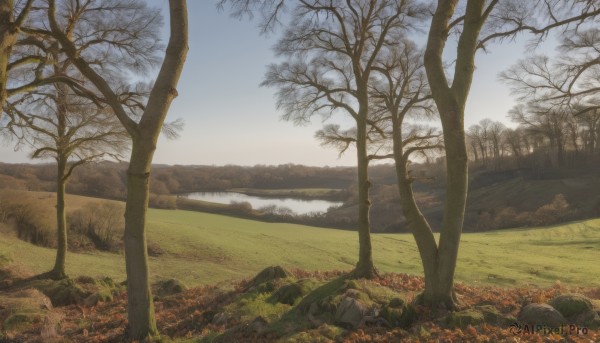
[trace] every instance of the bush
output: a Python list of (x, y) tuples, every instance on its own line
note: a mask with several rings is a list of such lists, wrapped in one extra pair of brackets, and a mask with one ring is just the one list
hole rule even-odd
[(149, 206), (153, 208), (164, 209), (177, 209), (177, 198), (174, 196), (166, 195), (162, 195), (151, 193), (150, 195), (149, 202)]
[(523, 225), (523, 223), (518, 223), (516, 219), (517, 217), (517, 212), (514, 208), (510, 207), (506, 207), (499, 210), (494, 219), (493, 228), (511, 228), (517, 226)]
[(240, 202), (232, 201), (229, 206), (230, 209), (237, 212), (245, 214), (251, 214), (253, 210), (252, 205), (248, 202)]
[(566, 200), (563, 194), (557, 194), (551, 203), (542, 206), (533, 214), (532, 219), (532, 225), (550, 225), (555, 224), (566, 221), (573, 218), (576, 213), (576, 211), (572, 209), (569, 204)]
[(30, 242), (34, 244), (49, 247), (56, 247), (56, 214), (53, 208), (46, 205), (44, 201), (35, 197), (31, 193), (16, 191), (5, 191), (0, 194), (0, 219), (5, 223), (12, 223), (18, 237), (23, 240)]
[(70, 213), (67, 220), (71, 233), (80, 234), (88, 237), (97, 249), (111, 251), (118, 251), (120, 247), (125, 224), (124, 219), (124, 205), (112, 202), (104, 202), (100, 203), (89, 203), (80, 209)]

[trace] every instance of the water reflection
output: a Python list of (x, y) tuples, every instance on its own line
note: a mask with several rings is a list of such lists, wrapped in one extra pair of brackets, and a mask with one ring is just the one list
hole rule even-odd
[(309, 200), (289, 198), (273, 198), (253, 196), (235, 192), (196, 192), (180, 195), (191, 199), (200, 200), (214, 203), (229, 204), (233, 202), (247, 202), (251, 204), (253, 209), (259, 209), (263, 207), (272, 206), (283, 207), (291, 209), (295, 214), (305, 214), (313, 212), (326, 212), (329, 207), (334, 206), (341, 206), (343, 202), (336, 202), (324, 200)]

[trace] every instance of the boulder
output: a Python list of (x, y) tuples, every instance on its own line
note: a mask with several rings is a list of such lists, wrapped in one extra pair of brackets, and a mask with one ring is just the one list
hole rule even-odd
[(567, 321), (561, 313), (551, 306), (547, 304), (532, 303), (522, 308), (518, 316), (518, 321), (524, 324), (531, 324), (542, 325), (552, 327), (558, 327), (567, 324)]
[(297, 283), (290, 284), (284, 285), (272, 294), (272, 299), (273, 301), (284, 304), (293, 305), (297, 299), (303, 295), (303, 291), (302, 286)]
[(65, 279), (52, 282), (48, 285), (41, 287), (41, 291), (50, 298), (53, 306), (65, 306), (73, 304), (79, 304), (83, 302), (83, 299), (87, 298), (92, 292), (85, 290), (72, 279)]
[(185, 285), (180, 281), (176, 279), (167, 279), (169, 280), (158, 281), (155, 285), (156, 290), (156, 294), (161, 297), (180, 293), (188, 289), (186, 285)]
[(573, 293), (571, 294), (564, 294), (557, 296), (550, 301), (549, 304), (551, 306), (559, 312), (566, 318), (569, 318), (582, 315), (582, 314), (593, 311), (593, 306), (591, 301), (585, 296), (580, 294)]
[(366, 306), (360, 301), (356, 299), (349, 297), (345, 297), (340, 303), (337, 307), (334, 318), (335, 323), (345, 328), (350, 328), (354, 329), (358, 327), (362, 321), (367, 311)]
[(249, 287), (256, 286), (266, 282), (271, 281), (278, 279), (284, 278), (288, 278), (291, 274), (283, 268), (279, 266), (270, 266), (258, 273), (250, 283)]

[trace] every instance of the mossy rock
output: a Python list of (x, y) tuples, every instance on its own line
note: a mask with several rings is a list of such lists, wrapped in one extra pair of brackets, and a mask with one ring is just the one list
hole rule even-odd
[(249, 287), (255, 287), (263, 283), (276, 280), (290, 277), (292, 275), (288, 271), (283, 268), (279, 266), (271, 266), (266, 268), (257, 274), (251, 282), (250, 281)]
[(23, 331), (30, 329), (34, 324), (39, 323), (42, 319), (42, 315), (38, 313), (16, 313), (11, 315), (5, 319), (3, 324), (4, 330), (8, 332)]
[(416, 312), (413, 307), (406, 304), (402, 299), (398, 298), (393, 298), (390, 302), (382, 307), (379, 313), (379, 317), (385, 319), (388, 324), (393, 327), (401, 327), (405, 328), (411, 325), (415, 321), (416, 317)]
[(532, 303), (527, 305), (521, 309), (518, 317), (518, 321), (522, 323), (531, 324), (533, 323), (546, 326), (557, 327), (563, 325), (568, 324), (567, 320), (565, 319), (563, 315), (551, 306), (547, 304)]
[(348, 280), (345, 284), (344, 288), (347, 290), (352, 289), (359, 290), (363, 289), (363, 288), (357, 280)]
[(505, 315), (500, 312), (497, 308), (491, 305), (484, 305), (482, 306), (477, 306), (476, 309), (482, 313), (484, 317), (486, 323), (502, 327), (509, 325), (516, 322), (516, 318), (511, 315)]
[(84, 289), (80, 286), (72, 279), (63, 279), (63, 280), (51, 282), (50, 284), (42, 285), (37, 288), (50, 298), (53, 306), (65, 306), (73, 304), (80, 304), (86, 298), (93, 293)]
[(468, 309), (463, 311), (455, 312), (450, 313), (446, 318), (446, 324), (450, 327), (463, 329), (470, 325), (473, 326), (482, 324), (486, 321), (483, 313), (475, 309)]
[(155, 284), (156, 294), (161, 297), (180, 293), (188, 289), (188, 287), (180, 281), (176, 279), (169, 279), (167, 280), (159, 281)]
[(269, 301), (285, 304), (292, 305), (299, 299), (310, 292), (315, 286), (315, 282), (308, 279), (304, 279), (306, 280), (301, 280), (295, 283), (284, 285), (282, 286), (274, 292)]
[(404, 300), (400, 298), (393, 298), (389, 301), (388, 306), (391, 308), (401, 308), (405, 307), (406, 304)]
[(395, 327), (400, 327), (401, 325), (402, 317), (404, 313), (404, 309), (402, 308), (393, 308), (387, 305), (385, 305), (381, 310), (379, 314), (380, 317), (386, 320), (386, 321), (390, 326)]
[(275, 281), (270, 281), (257, 285), (258, 286), (252, 288), (252, 291), (258, 293), (270, 293), (276, 290), (277, 289), (277, 285)]
[(556, 297), (551, 300), (549, 304), (559, 312), (566, 318), (568, 318), (581, 315), (585, 313), (593, 310), (593, 306), (590, 300), (586, 296), (579, 294), (573, 293), (571, 294), (563, 294)]

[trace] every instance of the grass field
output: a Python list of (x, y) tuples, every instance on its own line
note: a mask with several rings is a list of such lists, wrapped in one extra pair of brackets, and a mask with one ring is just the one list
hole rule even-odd
[[(153, 280), (164, 278), (177, 278), (189, 285), (210, 284), (249, 277), (270, 264), (312, 270), (350, 270), (356, 262), (358, 247), (356, 232), (319, 228), (290, 224), (266, 223), (218, 215), (178, 210), (149, 210), (148, 240), (158, 244), (165, 252), (161, 257), (150, 257), (150, 269)], [(517, 285), (529, 283), (540, 285), (552, 284), (558, 280), (562, 283), (586, 286), (598, 285), (600, 281), (600, 265), (597, 261), (600, 248), (600, 218), (555, 227), (507, 230), (484, 233), (463, 234), (456, 279), (476, 284)], [(381, 272), (395, 272), (422, 275), (417, 249), (410, 234), (373, 234), (374, 259)], [(109, 276), (117, 280), (125, 279), (124, 255), (97, 252), (82, 254), (69, 253), (67, 260), (67, 270), (70, 275)], [(37, 247), (19, 240), (12, 235), (0, 233), (0, 253), (35, 273), (50, 270), (54, 260), (54, 250)], [(70, 196), (70, 203), (89, 200)]]

